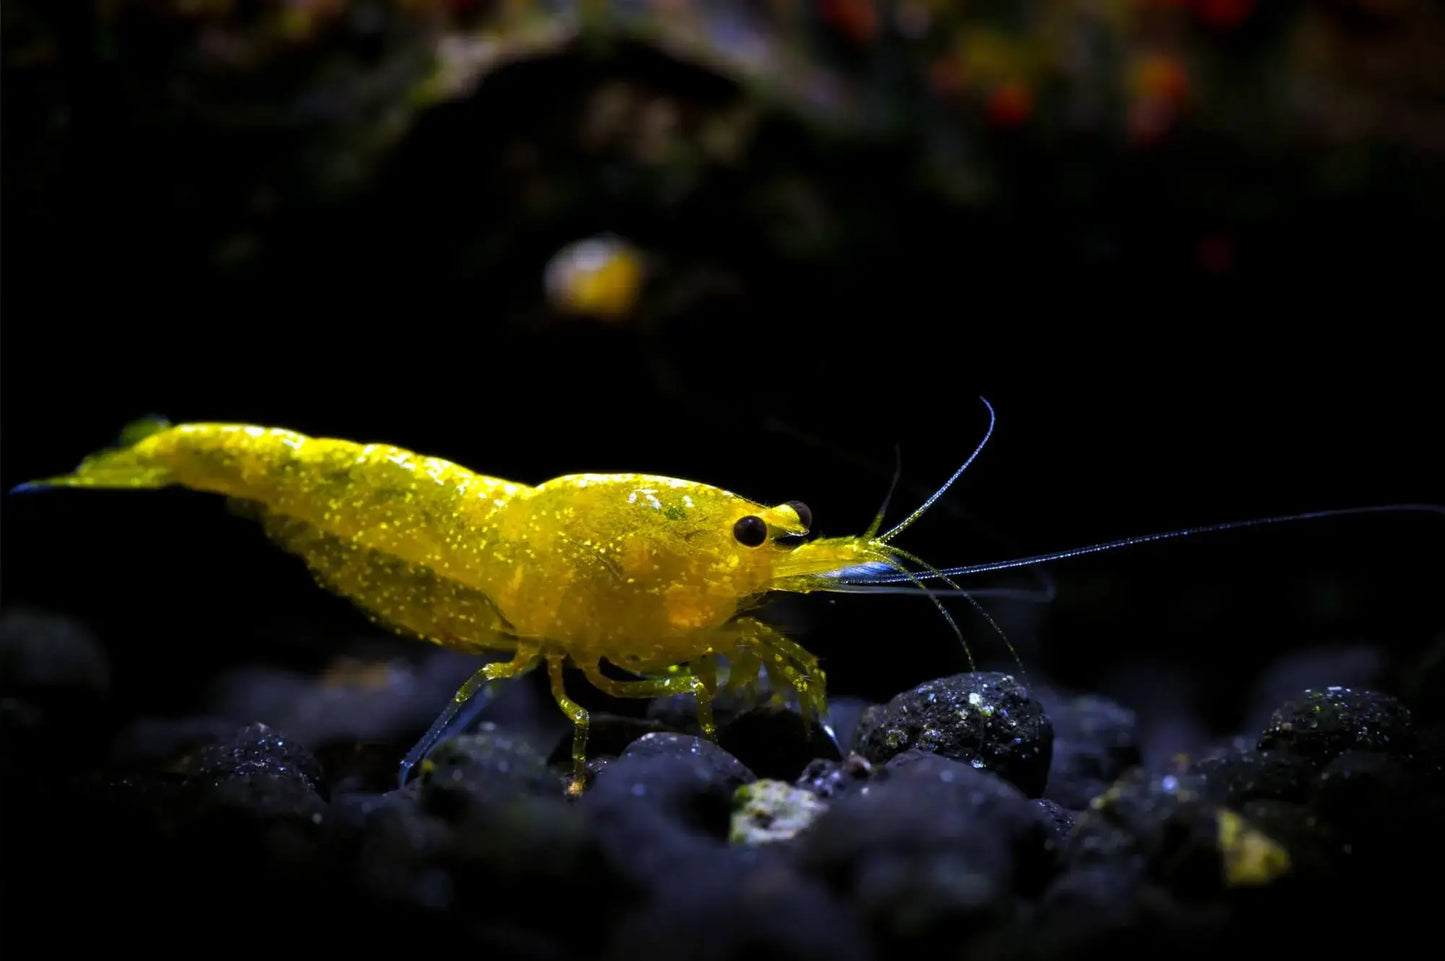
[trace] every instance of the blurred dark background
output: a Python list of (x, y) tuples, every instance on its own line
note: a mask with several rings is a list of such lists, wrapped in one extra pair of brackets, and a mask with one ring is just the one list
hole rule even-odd
[[(573, 471), (637, 470), (704, 480), (767, 502), (806, 500), (825, 534), (863, 530), (882, 499), (901, 449), (897, 518), (945, 479), (983, 434), (985, 394), (1000, 413), (993, 445), (902, 545), (941, 566), (1023, 555), (1191, 524), (1358, 504), (1445, 501), (1440, 469), (1439, 230), (1445, 208), (1445, 83), (1438, 69), (1445, 16), (1424, 0), (1133, 0), (1086, 11), (1074, 3), (789, 3), (185, 2), (58, 4), (6, 0), (3, 10), (3, 486), (66, 470), (138, 416), (244, 421), (411, 448), (526, 483)], [(1189, 712), (1216, 733), (1240, 728), (1255, 687), (1277, 677), (1376, 683), (1427, 704), (1440, 679), (1443, 517), (1401, 513), (1269, 527), (1084, 558), (1049, 567), (1059, 593), (1052, 605), (990, 602), (1031, 676), (1113, 693), (1142, 710)], [(185, 493), (56, 492), (3, 498), (3, 605), (67, 612), (94, 626), (112, 658), (114, 716), (203, 710), (208, 681), (233, 666), (263, 661), (314, 669), (373, 628), (215, 500)], [(966, 663), (943, 619), (921, 598), (808, 596), (778, 612), (826, 662), (833, 692), (879, 699)], [(1006, 647), (962, 602), (950, 601), (981, 663), (1012, 666)], [(982, 587), (1036, 585), (1018, 574), (978, 580)]]

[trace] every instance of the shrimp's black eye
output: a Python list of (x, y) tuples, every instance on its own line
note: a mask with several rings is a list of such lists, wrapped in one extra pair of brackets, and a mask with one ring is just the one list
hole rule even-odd
[(756, 547), (761, 545), (765, 542), (768, 532), (768, 525), (761, 517), (754, 515), (747, 515), (738, 520), (733, 527), (733, 533), (736, 540), (741, 544), (748, 547)]
[(787, 506), (791, 506), (798, 516), (801, 524), (805, 530), (811, 530), (813, 520), (813, 516), (809, 507), (801, 501), (794, 500), (787, 502)]

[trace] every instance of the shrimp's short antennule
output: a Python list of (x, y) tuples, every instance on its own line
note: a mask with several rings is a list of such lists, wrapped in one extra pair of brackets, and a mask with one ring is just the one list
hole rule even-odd
[(979, 400), (986, 407), (990, 420), (983, 436), (969, 456), (945, 482), (912, 513), (879, 538), (880, 542), (887, 543), (914, 523), (940, 499), (963, 474), (981, 453), (991, 438), (996, 424), (996, 412), (986, 397), (980, 396)]

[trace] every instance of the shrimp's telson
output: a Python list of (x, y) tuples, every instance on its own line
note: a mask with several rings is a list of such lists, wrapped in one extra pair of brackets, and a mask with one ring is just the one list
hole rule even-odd
[[(173, 484), (229, 496), (259, 516), (270, 538), (305, 560), (321, 585), (353, 600), (379, 624), (455, 649), (512, 654), (479, 670), (404, 765), (402, 775), (453, 727), (454, 716), (491, 682), (517, 676), (545, 662), (555, 699), (575, 724), (573, 792), (582, 788), (588, 714), (565, 695), (562, 665), (572, 663), (597, 687), (617, 697), (652, 697), (685, 692), (695, 696), (701, 729), (715, 736), (710, 704), (718, 687), (717, 657), (728, 659), (728, 684), (747, 692), (763, 672), (778, 690), (794, 689), (806, 722), (826, 716), (824, 677), (815, 656), (762, 621), (743, 615), (768, 592), (828, 589), (831, 575), (871, 561), (896, 564), (892, 551), (875, 536), (805, 540), (812, 517), (797, 501), (769, 507), (708, 484), (648, 474), (573, 474), (534, 487), (473, 473), (456, 464), (387, 445), (313, 438), (287, 430), (235, 424), (156, 424), (131, 444), (88, 457), (73, 473), (24, 485), (153, 489)], [(604, 660), (635, 677), (628, 681), (603, 672)]]

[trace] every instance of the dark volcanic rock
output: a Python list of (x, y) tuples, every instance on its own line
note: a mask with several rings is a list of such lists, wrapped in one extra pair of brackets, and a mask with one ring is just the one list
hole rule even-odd
[(974, 931), (1008, 918), (1016, 897), (1038, 894), (1054, 869), (1049, 818), (1016, 788), (996, 776), (950, 759), (917, 752), (896, 759), (866, 788), (831, 801), (829, 808), (797, 839), (799, 864), (856, 903), (869, 925), (886, 944), (903, 946)]
[(659, 808), (704, 833), (721, 838), (726, 836), (733, 793), (737, 787), (757, 779), (749, 769), (717, 745), (700, 738), (670, 732), (646, 735), (631, 744), (617, 760), (602, 770), (583, 797), (583, 807), (609, 806), (619, 803)]
[(1349, 843), (1352, 856), (1371, 855), (1408, 850), (1415, 835), (1416, 851), (1432, 834), (1438, 837), (1440, 826), (1437, 820), (1420, 817), (1423, 812), (1412, 792), (1414, 781), (1406, 767), (1399, 759), (1375, 752), (1346, 751), (1329, 762), (1319, 774), (1310, 803), (1311, 807)]
[(500, 731), (496, 725), (486, 722), (477, 734), (455, 737), (438, 746), (422, 764), (420, 796), (424, 809), (445, 817), (455, 816), (465, 809), (523, 797), (561, 797), (564, 782), (527, 743)]
[(760, 777), (793, 780), (814, 759), (838, 760), (840, 756), (839, 746), (819, 724), (806, 725), (797, 711), (769, 703), (738, 715), (719, 730), (719, 744)]
[[(242, 723), (259, 721), (286, 731), (318, 753), (362, 743), (386, 744), (402, 751), (411, 746), (481, 663), (474, 655), (446, 649), (428, 651), (416, 661), (357, 645), (348, 653), (336, 655), (321, 672), (287, 670), (272, 666), (244, 666), (227, 671), (214, 681), (209, 700), (213, 712)], [(483, 717), (544, 752), (563, 728), (571, 729), (565, 717), (529, 683), (499, 683), (489, 696)]]
[(1394, 697), (1378, 692), (1330, 686), (1322, 690), (1311, 690), (1287, 702), (1275, 711), (1258, 742), (1260, 750), (1287, 749), (1321, 766), (1347, 750), (1363, 750), (1409, 759), (1414, 747), (1415, 734), (1410, 711)]
[(612, 866), (645, 889), (663, 888), (680, 876), (710, 871), (726, 854), (734, 791), (756, 779), (748, 769), (716, 745), (703, 739), (679, 734), (649, 734), (630, 745), (619, 758), (600, 770), (576, 805), (594, 829)]
[[(560, 785), (551, 797), (491, 794), (484, 803), (453, 808), (440, 815), (415, 802), (410, 791), (340, 799), (337, 820), (344, 823), (342, 848), (354, 860), (343, 873), (379, 910), (405, 912), (396, 917), (381, 916), (387, 928), (425, 927), (429, 936), (494, 951), (498, 957), (570, 957), (595, 948), (596, 932), (637, 895), (635, 890), (609, 868), (583, 814), (560, 796)], [(556, 923), (561, 909), (566, 923)]]
[(173, 771), (179, 773), (192, 771), (201, 752), (212, 746), (229, 740), (236, 734), (236, 723), (220, 718), (201, 716), (174, 718), (140, 718), (121, 731), (112, 744), (110, 762), (123, 770)]
[(1104, 865), (1075, 868), (1058, 877), (1001, 941), (1004, 951), (988, 950), (986, 944), (975, 956), (1002, 956), (1059, 961), (1089, 961), (1093, 959), (1161, 957), (1204, 960), (1218, 957), (1218, 944), (1230, 929), (1231, 913), (1221, 904), (1181, 903), (1160, 885), (1139, 874)]
[(1440, 851), (1440, 825), (1445, 809), (1429, 778), (1430, 739), (1416, 737), (1407, 711), (1393, 699), (1380, 694), (1335, 688), (1308, 693), (1281, 706), (1260, 742), (1271, 749), (1254, 749), (1237, 740), (1232, 749), (1201, 759), (1190, 768), (1191, 777), (1202, 778), (1201, 790), (1212, 800), (1240, 812), (1289, 851), (1292, 883), (1307, 885), (1318, 895), (1323, 884), (1335, 885), (1352, 873), (1377, 873), (1376, 891), (1389, 889), (1390, 861), (1407, 849), (1424, 858)]
[(1037, 701), (1010, 675), (997, 672), (972, 672), (929, 681), (865, 712), (855, 733), (853, 750), (873, 763), (881, 763), (907, 750), (918, 749), (967, 763), (978, 769), (992, 771), (1033, 797), (1041, 795), (1048, 776), (1053, 740), (1052, 725)]
[[(746, 696), (723, 690), (713, 705), (719, 743), (761, 777), (791, 780), (811, 761), (818, 758), (839, 759), (865, 703), (855, 698), (842, 698), (830, 701), (828, 717), (824, 719), (839, 740), (834, 740), (820, 724), (806, 724), (795, 706), (775, 700)], [(697, 722), (695, 699), (690, 695), (677, 695), (651, 701), (647, 711), (647, 718), (677, 732), (696, 735), (701, 733)]]
[(202, 750), (196, 758), (190, 772), (190, 781), (219, 783), (228, 779), (252, 777), (268, 777), (297, 780), (308, 789), (320, 793), (324, 788), (322, 769), (315, 757), (295, 740), (264, 724), (253, 724), (242, 728), (230, 739), (216, 743)]
[(313, 756), (287, 735), (259, 723), (242, 728), (231, 738), (202, 749), (182, 787), (179, 814), (179, 836), (188, 856), (199, 860), (220, 859), (242, 873), (248, 868), (268, 873), (283, 869), (294, 872), (290, 879), (302, 884), (309, 871), (318, 870), (317, 856), (329, 809), (322, 795), (326, 788), (321, 767)]
[(1058, 802), (1045, 798), (1033, 802), (1045, 816), (1050, 829), (1050, 838), (1053, 845), (1057, 848), (1062, 846), (1071, 832), (1076, 821), (1076, 812), (1059, 804)]
[[(104, 749), (104, 741), (93, 734), (103, 715), (111, 674), (106, 654), (93, 634), (81, 623), (70, 618), (14, 608), (0, 614), (0, 735), (7, 749), (0, 763), (23, 758), (26, 769), (69, 767)], [(52, 741), (67, 744), (63, 754), (51, 751)]]
[(800, 876), (794, 868), (779, 860), (766, 858), (752, 863), (737, 859), (722, 859), (710, 870), (662, 888), (644, 908), (618, 925), (606, 960), (615, 961), (669, 961), (684, 958), (694, 961), (736, 961), (740, 959), (786, 959), (798, 961), (861, 961), (871, 956), (859, 918), (818, 884)]
[(1092, 798), (1102, 793), (1127, 769), (1140, 763), (1141, 755), (1135, 713), (1110, 700), (1092, 695), (1082, 695), (1049, 707), (1048, 714), (1054, 733), (1051, 763), (1044, 795), (1071, 810), (1083, 810)]
[(1065, 858), (1073, 868), (1108, 865), (1122, 871), (1140, 871), (1181, 898), (1213, 897), (1226, 888), (1265, 884), (1289, 870), (1288, 852), (1237, 813), (1216, 803), (1210, 796), (1207, 782), (1197, 774), (1153, 774), (1135, 769), (1092, 802), (1089, 810), (1080, 815), (1066, 844)]
[(848, 793), (868, 783), (874, 768), (872, 764), (860, 755), (855, 753), (840, 761), (820, 759), (810, 762), (796, 782), (797, 786), (811, 791), (821, 798), (827, 799)]
[(1271, 716), (1278, 706), (1302, 691), (1325, 688), (1332, 685), (1368, 689), (1383, 678), (1386, 660), (1381, 651), (1363, 645), (1343, 645), (1295, 650), (1283, 654), (1255, 679), (1243, 723), (1243, 730), (1261, 730), (1269, 724)]
[(650, 734), (632, 743), (619, 758), (602, 769), (576, 806), (596, 832), (611, 867), (649, 895), (639, 911), (620, 922), (607, 957), (619, 959), (686, 958), (725, 959), (748, 957), (779, 958), (866, 959), (866, 943), (857, 920), (815, 883), (804, 878), (776, 852), (726, 844), (734, 797), (739, 787), (756, 781), (752, 772), (720, 747), (698, 737), (670, 734)]
[(347, 845), (356, 847), (356, 882), (363, 891), (382, 900), (436, 911), (450, 907), (455, 901), (455, 884), (447, 864), (454, 831), (445, 819), (424, 811), (406, 791), (395, 791), (385, 795), (349, 795), (336, 801), (338, 830), (346, 833)]
[(1271, 799), (1245, 801), (1239, 809), (1241, 814), (1267, 835), (1285, 847), (1290, 859), (1289, 881), (1308, 886), (1315, 892), (1328, 884), (1338, 891), (1346, 876), (1347, 866), (1340, 857), (1343, 843), (1335, 829), (1307, 805)]
[(67, 617), (20, 609), (9, 609), (0, 616), (0, 696), (27, 696), (62, 693), (72, 696), (102, 696), (110, 686), (110, 670), (105, 653), (96, 637), (80, 622)]
[(1318, 768), (1307, 758), (1288, 750), (1245, 750), (1228, 751), (1202, 758), (1193, 765), (1192, 771), (1205, 779), (1207, 793), (1220, 803), (1237, 808), (1250, 801), (1267, 800), (1302, 802), (1309, 796)]

